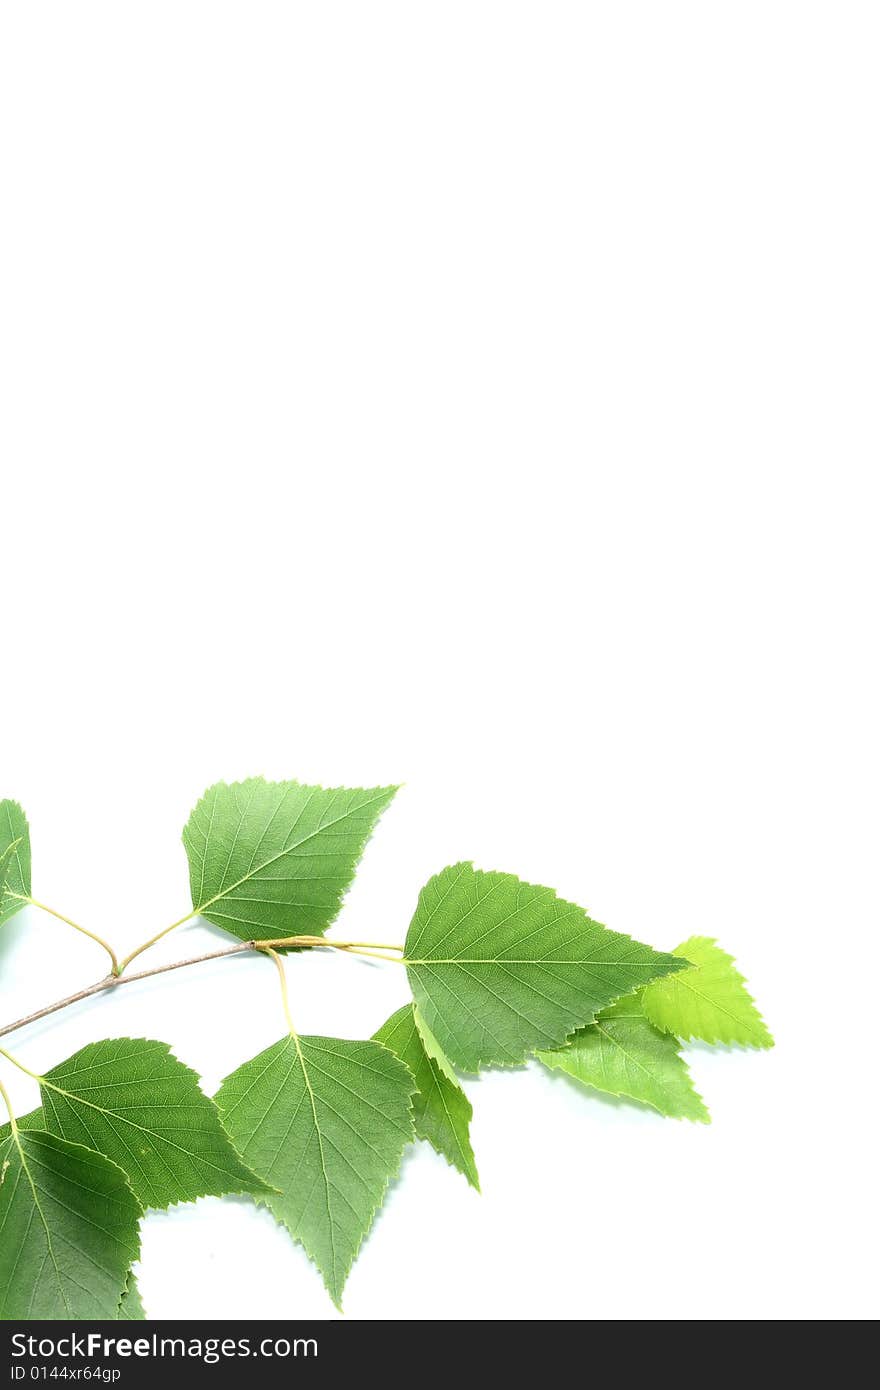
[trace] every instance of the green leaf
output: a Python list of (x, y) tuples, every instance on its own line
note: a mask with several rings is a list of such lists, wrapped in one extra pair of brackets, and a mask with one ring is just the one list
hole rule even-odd
[(388, 1185), (397, 1172), (404, 1148), (413, 1136), (411, 1105), (414, 1083), (409, 1070), (389, 1050), (375, 1042), (292, 1036), (284, 1039), (246, 1063), (224, 1081), (216, 1097), (225, 1124), (245, 1159), (279, 1194), (261, 1197), (319, 1268), (334, 1303), (339, 1306), (345, 1281)]
[[(16, 1124), (20, 1130), (46, 1129), (42, 1107), (41, 1106), (21, 1117), (17, 1117)], [(0, 1144), (11, 1135), (11, 1125), (8, 1121), (0, 1126)]]
[(447, 1058), (442, 1065), (436, 1052), (430, 1055), (417, 1022), (415, 1005), (410, 1004), (400, 1009), (386, 1021), (373, 1037), (389, 1049), (406, 1064), (415, 1079), (417, 1090), (413, 1099), (413, 1114), (416, 1137), (427, 1141), (479, 1191), (479, 1179), (469, 1135), (472, 1106), (461, 1088)]
[(540, 1052), (536, 1055), (548, 1068), (561, 1070), (585, 1086), (647, 1104), (665, 1116), (709, 1123), (709, 1113), (693, 1085), (686, 1063), (681, 1057), (677, 1040), (655, 1028), (645, 1016), (636, 995), (619, 1000), (599, 1014), (594, 1023), (579, 1031), (560, 1049)]
[(684, 968), (681, 961), (608, 929), (588, 917), (582, 908), (558, 898), (552, 889), (529, 884), (509, 874), (479, 871), (462, 862), (439, 873), (424, 887), (406, 939), (405, 956), (412, 992), (425, 1023), (453, 1064), (469, 1072), (490, 1064), (517, 1065), (536, 1049), (556, 1046), (604, 1006), (650, 980)]
[(673, 978), (652, 984), (645, 990), (642, 1000), (644, 1011), (654, 1025), (683, 1039), (699, 1039), (709, 1043), (738, 1044), (745, 1047), (768, 1048), (773, 1046), (773, 1039), (745, 986), (745, 981), (736, 969), (734, 961), (712, 938), (693, 936), (676, 948), (673, 954), (689, 961), (693, 968), (681, 972)]
[(1, 800), (0, 805), (0, 927), (24, 906), (31, 893), (31, 854), (29, 828), (27, 820), (21, 806), (13, 800)]
[(48, 1320), (115, 1319), (130, 1267), (138, 1255), (140, 1207), (121, 1170), (104, 1156), (41, 1131), (16, 1132), (0, 1146), (0, 1320)]
[(189, 862), (192, 899), (195, 912), (241, 939), (270, 939), (289, 934), (322, 934), (335, 917), (376, 822), (393, 797), (397, 788), (333, 789), (254, 778), (230, 785), (219, 783), (209, 789), (195, 807), (182, 835)]
[(145, 1320), (146, 1316), (137, 1282), (134, 1274), (130, 1273), (116, 1316), (118, 1320)]
[(197, 1075), (173, 1056), (165, 1043), (141, 1039), (116, 1039), (90, 1044), (47, 1073), (41, 1082), (46, 1128), (65, 1139), (86, 1145), (106, 1155), (124, 1171), (142, 1206), (159, 1209), (207, 1195), (265, 1191), (265, 1185), (242, 1162), (223, 1128), (215, 1103), (201, 1092)]

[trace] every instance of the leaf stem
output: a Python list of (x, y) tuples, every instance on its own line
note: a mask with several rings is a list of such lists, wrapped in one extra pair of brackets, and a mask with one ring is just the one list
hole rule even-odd
[(277, 967), (281, 987), (282, 1001), (285, 1015), (291, 1037), (295, 1038), (298, 1036), (292, 1020), (286, 975), (284, 964), (277, 952), (270, 947), (263, 947), (256, 943), (257, 949), (272, 959)]
[(49, 906), (33, 897), (15, 893), (8, 894), (17, 898), (23, 902), (35, 907), (65, 924), (102, 947), (110, 958), (112, 970), (114, 974), (118, 973), (119, 967), (117, 957), (113, 948), (105, 939)]
[(41, 1083), (43, 1079), (40, 1075), (32, 1071), (12, 1054), (0, 1046), (0, 1056), (4, 1057), (9, 1062), (37, 1082)]
[(343, 943), (327, 942), (326, 944), (347, 954), (355, 955), (365, 958), (389, 961), (396, 964), (406, 964), (402, 956), (392, 956), (377, 950), (372, 950)]
[(405, 948), (395, 943), (355, 942), (338, 942), (332, 939), (318, 937), (311, 940), (320, 941), (326, 945), (346, 949), (357, 950), (363, 948), (367, 948), (371, 950), (389, 950), (402, 953)]
[(195, 910), (192, 910), (183, 917), (166, 927), (139, 946), (122, 960), (114, 972), (119, 977), (131, 963), (139, 956), (151, 948), (166, 936), (193, 918), (196, 914)]
[[(334, 949), (375, 959), (381, 959), (397, 964), (404, 963), (402, 957), (386, 955), (383, 948), (376, 947), (371, 943), (340, 942), (320, 936), (306, 935), (295, 935), (293, 936), (270, 939), (254, 943), (261, 948), (293, 948), (293, 947)], [(390, 945), (386, 949), (402, 952), (404, 948), (397, 945)]]
[(9, 1115), (9, 1119), (13, 1135), (17, 1134), (17, 1125), (10, 1097), (1, 1080), (0, 1082), (0, 1096), (3, 1100)]

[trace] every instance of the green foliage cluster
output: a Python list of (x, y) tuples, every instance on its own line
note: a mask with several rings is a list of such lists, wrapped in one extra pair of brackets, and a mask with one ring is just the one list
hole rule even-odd
[[(255, 779), (210, 787), (194, 809), (182, 835), (189, 863), (192, 910), (182, 921), (198, 916), (274, 960), (281, 974), (287, 1028), (282, 1038), (228, 1076), (212, 1099), (164, 1042), (127, 1037), (94, 1042), (39, 1076), (40, 1108), (0, 1126), (0, 1318), (9, 1319), (144, 1318), (134, 1274), (142, 1213), (209, 1195), (244, 1194), (267, 1207), (316, 1264), (337, 1307), (349, 1272), (409, 1142), (426, 1140), (477, 1190), (480, 1182), (470, 1136), (472, 1108), (459, 1077), (491, 1066), (519, 1067), (533, 1059), (584, 1087), (652, 1108), (664, 1116), (707, 1123), (709, 1114), (691, 1079), (682, 1049), (687, 1041), (767, 1049), (773, 1042), (730, 956), (709, 937), (693, 937), (666, 953), (606, 928), (550, 889), (461, 863), (445, 868), (424, 885), (402, 947), (333, 941), (323, 935), (337, 915), (367, 841), (396, 788), (332, 789)], [(365, 1041), (299, 1035), (289, 1013), (282, 955), (319, 946), (397, 961), (405, 970), (413, 997)], [(20, 805), (0, 801), (0, 925), (32, 903), (30, 833)], [(170, 926), (123, 961), (97, 936), (111, 957), (110, 987)]]

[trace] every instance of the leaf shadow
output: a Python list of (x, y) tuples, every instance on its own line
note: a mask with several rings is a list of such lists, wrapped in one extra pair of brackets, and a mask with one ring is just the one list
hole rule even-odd
[(7, 954), (15, 950), (28, 933), (27, 910), (18, 912), (0, 927), (0, 961)]
[(561, 1087), (571, 1094), (576, 1094), (581, 1100), (596, 1101), (613, 1111), (637, 1112), (643, 1114), (652, 1114), (652, 1107), (629, 1098), (614, 1096), (575, 1079), (560, 1071), (551, 1071), (545, 1068), (550, 1085)]
[(682, 1051), (693, 1052), (709, 1056), (718, 1054), (735, 1055), (747, 1053), (773, 1052), (774, 1048), (760, 1048), (737, 1042), (724, 1042), (710, 1043), (701, 1039), (681, 1040)]

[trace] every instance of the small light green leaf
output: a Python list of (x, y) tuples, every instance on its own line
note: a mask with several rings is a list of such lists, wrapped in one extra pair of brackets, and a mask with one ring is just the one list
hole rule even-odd
[(294, 782), (268, 782), (260, 777), (233, 784), (218, 783), (210, 788), (195, 807), (182, 835), (189, 862), (192, 899), (195, 912), (241, 939), (268, 939), (293, 934), (314, 935), (323, 933), (336, 916), (374, 826), (396, 792), (396, 787), (364, 789), (324, 788)]
[(261, 1198), (317, 1265), (333, 1301), (339, 1306), (345, 1281), (413, 1132), (411, 1101), (415, 1083), (408, 1069), (388, 1049), (373, 1041), (351, 1041), (320, 1037), (287, 1037), (227, 1076), (216, 1097), (225, 1124), (246, 1161), (279, 1193)]
[(29, 828), (23, 809), (17, 802), (3, 799), (0, 803), (0, 927), (24, 906), (31, 893), (31, 854)]
[(423, 889), (406, 939), (405, 956), (412, 992), (425, 1024), (454, 1065), (470, 1072), (490, 1064), (517, 1065), (538, 1048), (555, 1047), (605, 1005), (653, 979), (684, 968), (680, 960), (608, 929), (588, 917), (582, 908), (558, 898), (552, 889), (529, 884), (510, 874), (478, 871), (469, 863), (459, 863), (434, 876)]
[(674, 955), (688, 960), (693, 966), (672, 978), (649, 985), (642, 997), (643, 1010), (654, 1025), (683, 1039), (699, 1039), (709, 1043), (738, 1044), (745, 1047), (768, 1048), (773, 1046), (773, 1039), (746, 988), (746, 982), (736, 969), (734, 961), (712, 938), (693, 936), (674, 949)]
[(415, 1079), (417, 1090), (413, 1098), (413, 1112), (416, 1137), (427, 1141), (479, 1191), (479, 1178), (469, 1135), (472, 1108), (447, 1059), (428, 1052), (424, 1037), (418, 1025), (415, 1006), (411, 1004), (400, 1009), (386, 1021), (373, 1037), (389, 1049), (406, 1064)]
[(117, 1314), (117, 1320), (145, 1320), (146, 1316), (137, 1282), (134, 1274), (130, 1272)]
[(142, 1211), (122, 1171), (104, 1156), (41, 1131), (17, 1131), (0, 1146), (0, 1320), (45, 1320), (116, 1319), (128, 1272), (139, 1251), (138, 1223)]
[(144, 1208), (161, 1208), (207, 1195), (265, 1191), (265, 1185), (240, 1159), (222, 1125), (216, 1106), (200, 1089), (197, 1074), (180, 1062), (163, 1042), (125, 1038), (92, 1043), (47, 1073), (41, 1082), (46, 1128), (67, 1140), (84, 1144), (106, 1155), (123, 1170)]
[(549, 1068), (563, 1071), (586, 1086), (647, 1104), (665, 1116), (709, 1123), (709, 1113), (694, 1087), (688, 1069), (680, 1054), (677, 1040), (655, 1028), (644, 1015), (636, 995), (616, 1002), (598, 1015), (594, 1023), (579, 1031), (561, 1049), (538, 1052), (538, 1059)]
[[(46, 1129), (42, 1107), (41, 1106), (21, 1117), (17, 1117), (16, 1124), (20, 1130)], [(0, 1126), (0, 1144), (11, 1135), (11, 1125), (8, 1121)]]

